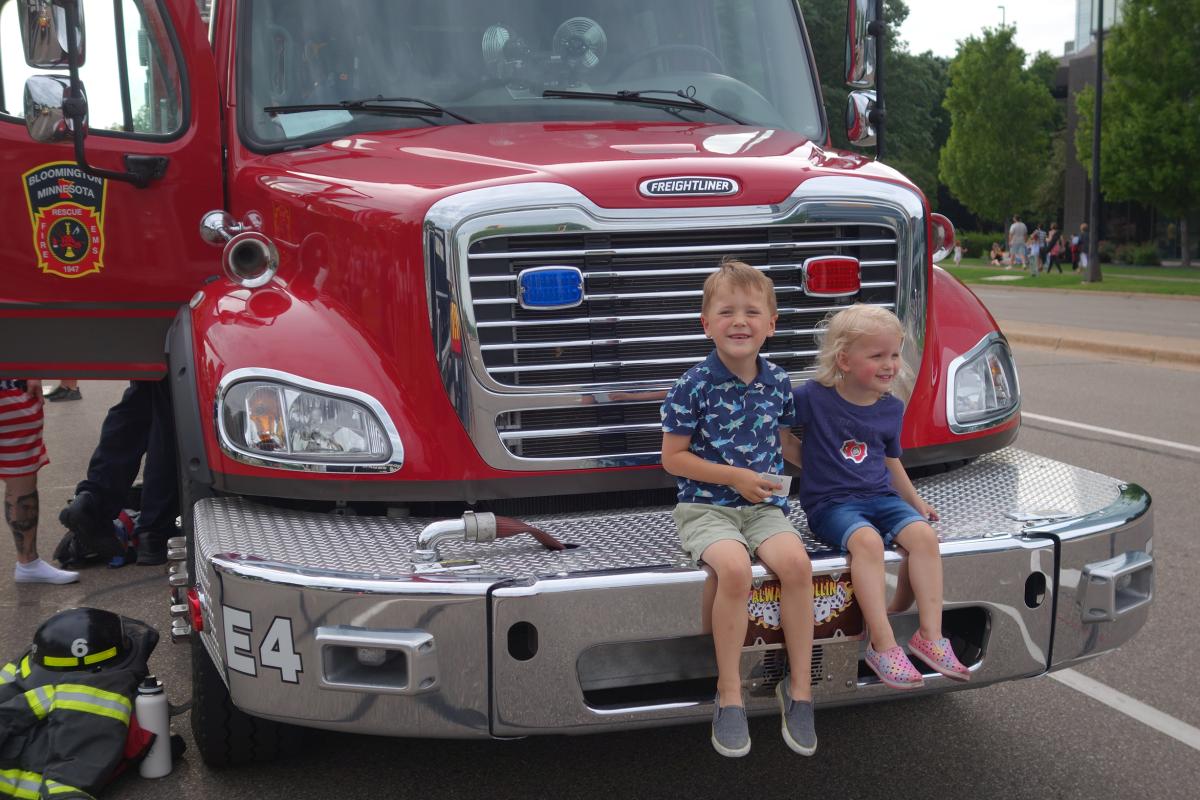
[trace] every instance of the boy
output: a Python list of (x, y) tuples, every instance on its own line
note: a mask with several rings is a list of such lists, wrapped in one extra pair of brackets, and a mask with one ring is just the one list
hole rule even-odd
[[(702, 362), (688, 371), (670, 390), (662, 406), (663, 431), (662, 458), (663, 469), (677, 477), (679, 502), (674, 513), (684, 549), (707, 571), (704, 606), (711, 604), (711, 626), (718, 671), (717, 695), (712, 728), (712, 744), (720, 755), (735, 757), (749, 753), (750, 739), (741, 690), (740, 659), (748, 622), (747, 600), (751, 585), (751, 556), (757, 556), (781, 582), (781, 621), (791, 668), (789, 680), (778, 683), (776, 694), (783, 714), (782, 735), (791, 750), (809, 756), (816, 751), (810, 672), (813, 626), (811, 565), (802, 539), (785, 517), (786, 495), (775, 493), (782, 483), (763, 473), (783, 473), (782, 434), (793, 424), (794, 407), (787, 373), (758, 355), (766, 338), (773, 334), (777, 318), (774, 285), (764, 274), (742, 262), (726, 260), (704, 283), (701, 320), (705, 335), (713, 340), (716, 349)], [(799, 445), (788, 436), (788, 460), (799, 463)]]

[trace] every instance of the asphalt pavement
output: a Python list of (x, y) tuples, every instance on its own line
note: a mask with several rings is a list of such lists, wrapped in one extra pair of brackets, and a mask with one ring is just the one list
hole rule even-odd
[(1200, 297), (1180, 296), (1159, 296), (1113, 293), (1087, 293), (1070, 290), (972, 286), (973, 291), (984, 301), (1011, 343), (1028, 345), (1045, 349), (1087, 353), (1181, 367), (1200, 368)]
[[(780, 742), (777, 718), (757, 718), (750, 723), (755, 745), (749, 758), (730, 761), (712, 754), (705, 725), (601, 735), (476, 742), (400, 740), (315, 732), (292, 758), (261, 768), (212, 771), (191, 750), (168, 777), (154, 782), (124, 775), (103, 797), (142, 800), (168, 795), (183, 800), (218, 797), (305, 798), (485, 798), (712, 797), (924, 797), (945, 795), (977, 798), (1190, 798), (1200, 783), (1198, 751), (1128, 713), (1133, 708), (1151, 708), (1192, 730), (1200, 727), (1200, 700), (1189, 670), (1198, 638), (1200, 540), (1194, 535), (1200, 504), (1194, 485), (1200, 458), (1185, 448), (1200, 446), (1200, 421), (1191, 401), (1200, 391), (1198, 371), (1127, 356), (1027, 347), (1017, 336), (1050, 308), (1052, 324), (1075, 331), (1101, 331), (1114, 340), (1135, 334), (1156, 338), (1200, 340), (1195, 330), (1200, 304), (1161, 298), (1131, 311), (1117, 299), (988, 288), (979, 292), (1014, 342), (1027, 417), (1016, 446), (1144, 485), (1155, 499), (1156, 604), (1144, 630), (1127, 646), (1077, 668), (1077, 672), (1120, 694), (1133, 705), (1121, 712), (1048, 676), (947, 695), (817, 712), (821, 749), (813, 759), (797, 758)], [(26, 647), (38, 623), (58, 609), (93, 604), (144, 619), (164, 633), (169, 630), (168, 593), (162, 567), (87, 568), (79, 584), (62, 587), (11, 584), (12, 548), (0, 546), (0, 658), (9, 659)], [(122, 383), (87, 381), (82, 401), (47, 405), (47, 440), (53, 462), (41, 472), (42, 554), (49, 555), (62, 532), (55, 518), (84, 471), (105, 411), (120, 395)], [(190, 674), (187, 650), (163, 640), (150, 662), (175, 704), (188, 700)], [(174, 728), (190, 743), (186, 713), (174, 718)]]

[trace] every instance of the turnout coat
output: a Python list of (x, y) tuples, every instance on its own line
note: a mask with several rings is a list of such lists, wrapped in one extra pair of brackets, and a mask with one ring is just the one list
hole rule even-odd
[(147, 661), (159, 638), (155, 630), (142, 622), (123, 617), (124, 630), (130, 644), (123, 656), (96, 669), (67, 671), (51, 670), (39, 665), (28, 649), (21, 657), (0, 667), (0, 798), (19, 798), (26, 800), (89, 798), (113, 777), (124, 757), (137, 686), (148, 673)]

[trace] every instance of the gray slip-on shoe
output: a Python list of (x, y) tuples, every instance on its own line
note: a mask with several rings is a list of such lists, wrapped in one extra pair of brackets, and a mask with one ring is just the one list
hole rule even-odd
[(714, 710), (711, 741), (714, 748), (720, 755), (728, 757), (741, 757), (749, 753), (751, 744), (746, 713), (744, 706), (719, 706), (719, 695), (714, 701)]
[(812, 756), (817, 750), (817, 741), (812, 701), (793, 701), (787, 689), (787, 679), (780, 681), (776, 687), (776, 695), (780, 706), (782, 718), (782, 737), (792, 751), (805, 756)]

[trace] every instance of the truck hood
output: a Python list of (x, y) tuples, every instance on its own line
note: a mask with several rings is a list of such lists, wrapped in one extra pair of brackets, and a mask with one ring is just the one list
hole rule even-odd
[(721, 205), (757, 205), (783, 202), (803, 181), (819, 175), (850, 174), (910, 185), (902, 175), (864, 156), (828, 150), (792, 132), (746, 126), (607, 122), (603, 123), (524, 123), (505, 125), (460, 125), (359, 135), (300, 151), (279, 153), (262, 159), (258, 179), (272, 188), (321, 200), (418, 216), (437, 200), (460, 191), (521, 182), (550, 182), (570, 185), (601, 207), (615, 208), (705, 206), (715, 203), (712, 197), (644, 198), (637, 187), (652, 178), (691, 176), (734, 178), (740, 186), (736, 194), (720, 198)]

